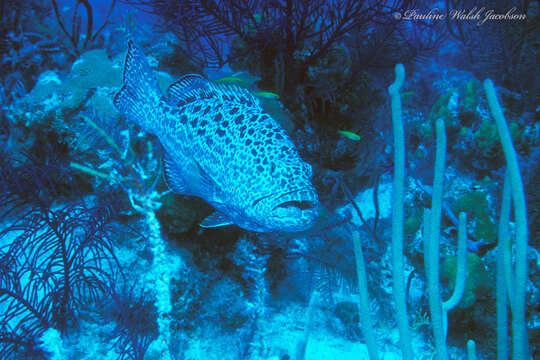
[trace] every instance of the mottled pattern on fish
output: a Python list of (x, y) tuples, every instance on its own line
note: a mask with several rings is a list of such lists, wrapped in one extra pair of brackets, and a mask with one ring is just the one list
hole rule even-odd
[(202, 224), (208, 226), (217, 226), (232, 223), (247, 229), (257, 231), (299, 231), (311, 227), (318, 214), (318, 199), (310, 180), (312, 175), (311, 166), (302, 160), (289, 136), (279, 124), (263, 110), (258, 100), (248, 91), (239, 87), (214, 84), (197, 75), (187, 75), (169, 87), (167, 99), (163, 99), (158, 89), (156, 79), (142, 54), (130, 41), (124, 73), (124, 86), (115, 98), (115, 104), (127, 117), (158, 137), (167, 152), (165, 171), (167, 183), (177, 192), (202, 197), (220, 212)]

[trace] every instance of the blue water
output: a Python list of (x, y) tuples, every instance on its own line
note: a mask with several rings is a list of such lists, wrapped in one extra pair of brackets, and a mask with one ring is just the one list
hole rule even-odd
[[(474, 341), (476, 359), (536, 359), (539, 355), (539, 268), (540, 91), (538, 2), (459, 1), (446, 10), (445, 3), (374, 2), (362, 5), (355, 1), (185, 1), (143, 0), (105, 1), (2, 1), (0, 12), (0, 359), (239, 359), (290, 360), (367, 359), (470, 359)], [(492, 79), (504, 119), (486, 97), (486, 79)], [(406, 71), (401, 88), (392, 97), (388, 87), (396, 81), (397, 63)], [(437, 308), (446, 308), (459, 283), (463, 285), (458, 301), (440, 314), (445, 324), (437, 323)], [(506, 126), (511, 147), (502, 146)], [(439, 247), (429, 258), (425, 247)], [(464, 240), (458, 252), (459, 232)]]

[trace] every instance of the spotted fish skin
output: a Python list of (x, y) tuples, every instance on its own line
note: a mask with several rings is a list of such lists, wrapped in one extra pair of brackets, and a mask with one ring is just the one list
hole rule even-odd
[(266, 232), (274, 231), (293, 232), (306, 230), (313, 226), (319, 215), (319, 200), (311, 182), (312, 167), (301, 159), (291, 139), (282, 127), (268, 114), (263, 110), (259, 102), (248, 90), (237, 87), (213, 84), (199, 75), (186, 75), (170, 86), (165, 99), (160, 93), (156, 78), (142, 52), (130, 40), (124, 70), (124, 84), (113, 100), (116, 106), (128, 119), (138, 124), (145, 130), (157, 136), (166, 151), (165, 176), (168, 185), (177, 193), (202, 197), (218, 211), (200, 225), (207, 227), (235, 224), (247, 230)]

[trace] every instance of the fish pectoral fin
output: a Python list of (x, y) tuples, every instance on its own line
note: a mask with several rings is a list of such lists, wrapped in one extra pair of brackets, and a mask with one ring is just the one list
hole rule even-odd
[(220, 202), (220, 196), (219, 187), (211, 176), (207, 173), (197, 164), (198, 166), (197, 188), (201, 195), (203, 197), (207, 199), (211, 202)]
[(216, 178), (216, 174), (213, 175), (206, 171), (197, 159), (190, 158), (190, 166), (188, 175), (186, 177), (186, 182), (190, 184), (190, 188), (193, 193), (203, 198), (212, 204), (213, 203), (223, 203), (225, 194), (221, 191), (222, 187)]
[(224, 214), (217, 211), (207, 217), (200, 223), (200, 227), (205, 228), (212, 228), (224, 226), (233, 225), (234, 223)]
[(188, 190), (181, 171), (177, 165), (167, 156), (166, 156), (164, 160), (164, 172), (163, 170), (165, 182), (170, 189), (177, 193), (186, 195), (190, 194)]
[(187, 195), (195, 195), (203, 198), (211, 202), (221, 202), (221, 193), (219, 187), (210, 175), (204, 171), (197, 161), (190, 156), (184, 156), (174, 159), (167, 153), (164, 160), (164, 176), (167, 186), (176, 193)]

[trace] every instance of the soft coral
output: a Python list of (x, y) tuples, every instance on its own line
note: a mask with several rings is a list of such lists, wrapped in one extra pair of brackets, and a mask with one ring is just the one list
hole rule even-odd
[(0, 250), (0, 302), (3, 308), (0, 317), (0, 349), (7, 358), (25, 356), (30, 352), (38, 352), (39, 339), (46, 329), (53, 327), (65, 334), (76, 323), (77, 315), (83, 304), (94, 302), (109, 290), (113, 282), (113, 276), (118, 268), (111, 241), (108, 212), (102, 208), (89, 208), (83, 205), (68, 205), (57, 209), (47, 208), (34, 208), (23, 213), (9, 226), (0, 233), (0, 241), (7, 242)]

